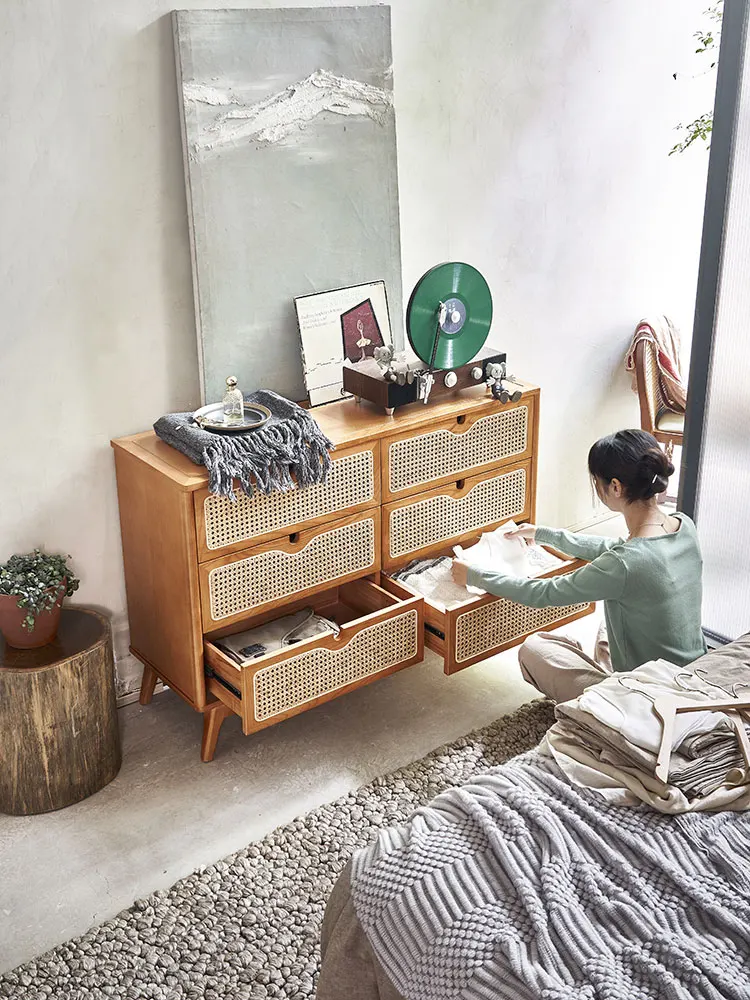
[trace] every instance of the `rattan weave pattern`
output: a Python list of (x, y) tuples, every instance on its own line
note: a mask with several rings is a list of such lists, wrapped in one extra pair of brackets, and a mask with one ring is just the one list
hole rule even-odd
[(539, 609), (524, 606), (504, 598), (500, 598), (495, 601), (484, 604), (477, 608), (458, 615), (455, 627), (455, 660), (459, 663), (488, 652), (501, 644), (515, 640), (528, 633), (547, 627), (554, 627), (555, 623), (588, 608), (587, 604)]
[(519, 468), (478, 483), (462, 497), (440, 494), (392, 509), (389, 520), (389, 557), (394, 559), (521, 514), (525, 511), (527, 502), (527, 477), (525, 468)]
[(352, 507), (375, 500), (375, 483), (373, 453), (368, 449), (332, 460), (327, 482), (285, 492), (276, 492), (266, 495), (257, 492), (250, 498), (240, 490), (235, 490), (236, 504), (225, 497), (209, 494), (204, 501), (204, 513), (206, 545), (209, 550), (217, 550), (229, 545), (302, 524), (309, 520), (329, 514), (342, 513)]
[(375, 523), (373, 517), (364, 517), (351, 523), (336, 527), (315, 536), (299, 551), (294, 552), (272, 549), (251, 555), (211, 570), (208, 576), (211, 619), (218, 621), (255, 608), (339, 579), (350, 574), (373, 569), (376, 560)]
[(526, 404), (481, 417), (466, 431), (458, 433), (442, 428), (416, 436), (392, 442), (388, 449), (389, 481), (390, 490), (393, 494), (420, 485), (424, 485), (449, 475), (470, 474), (472, 469), (521, 454), (526, 450), (528, 442), (529, 408)]
[(416, 610), (412, 609), (404, 613), (375, 623), (356, 633), (349, 643), (338, 649), (316, 648), (260, 669), (253, 678), (254, 713), (256, 721), (264, 721), (294, 709), (410, 659), (417, 654), (419, 617)]

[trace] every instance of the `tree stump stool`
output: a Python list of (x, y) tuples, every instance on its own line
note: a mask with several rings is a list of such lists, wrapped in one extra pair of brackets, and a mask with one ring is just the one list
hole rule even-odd
[(13, 815), (31, 815), (60, 809), (83, 799), (104, 787), (117, 775), (121, 764), (121, 750), (116, 707), (113, 654), (109, 621), (91, 610), (63, 608), (57, 637), (52, 643), (37, 649), (21, 650), (8, 646), (0, 635), (0, 811)]

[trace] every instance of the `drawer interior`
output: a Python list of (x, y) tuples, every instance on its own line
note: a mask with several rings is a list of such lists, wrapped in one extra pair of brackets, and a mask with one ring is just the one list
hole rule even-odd
[[(205, 636), (206, 648), (215, 649), (221, 658), (236, 671), (244, 669), (216, 646), (215, 642), (226, 636), (233, 635), (295, 613), (306, 608), (313, 608), (317, 614), (330, 620), (342, 627), (359, 622), (365, 617), (379, 611), (399, 606), (400, 601), (397, 596), (369, 580), (357, 580), (345, 586), (335, 587), (304, 600), (288, 603), (282, 608), (260, 615), (256, 615), (246, 621), (215, 631)], [(304, 648), (316, 640), (311, 638), (284, 648), (298, 650)], [(252, 666), (261, 663), (275, 653), (270, 653), (252, 660)], [(411, 592), (405, 599), (421, 596)]]
[[(479, 595), (467, 595), (467, 601), (447, 609), (424, 596), (425, 644), (444, 658), (445, 673), (453, 673), (521, 642), (529, 635), (541, 629), (555, 628), (593, 611), (595, 605), (582, 605), (570, 608), (531, 609), (505, 598), (483, 594)], [(563, 560), (563, 564), (533, 578), (542, 579), (570, 572), (584, 565), (583, 561), (569, 557), (548, 546), (542, 546), (550, 553)], [(395, 596), (403, 600), (409, 596), (420, 595), (418, 591), (405, 583), (383, 575), (383, 585)], [(439, 555), (454, 556), (451, 546), (442, 549)]]
[[(287, 604), (284, 608), (205, 635), (204, 650), (209, 689), (243, 718), (244, 732), (250, 732), (310, 707), (394, 670), (423, 660), (423, 601), (420, 595), (410, 594), (400, 598), (371, 580), (360, 579), (315, 595), (309, 599)], [(221, 639), (310, 607), (340, 627), (339, 635), (331, 631), (270, 651), (240, 665), (220, 647)], [(270, 697), (264, 689), (274, 688)]]
[[(425, 557), (430, 559), (445, 556), (454, 558), (454, 545), (460, 543), (463, 548), (468, 548), (478, 542), (484, 531), (493, 530), (494, 526), (465, 535), (459, 540), (454, 538), (449, 543), (433, 547)], [(418, 591), (404, 583), (392, 579), (392, 574), (403, 568), (416, 559), (424, 557), (420, 551), (416, 557), (412, 556), (407, 560), (401, 559), (396, 567), (389, 569), (387, 574), (383, 571), (383, 582), (393, 594), (416, 594), (420, 596)], [(570, 572), (584, 564), (582, 560), (576, 559), (568, 556), (547, 545), (541, 545), (545, 550), (562, 561), (562, 565), (544, 573), (539, 574), (533, 579), (543, 579)], [(456, 608), (461, 608), (486, 599), (493, 595), (473, 595), (467, 593), (467, 600)], [(440, 605), (432, 603), (429, 598), (424, 597), (426, 606), (432, 607), (439, 613), (446, 613), (444, 608)], [(394, 590), (393, 585), (398, 588)]]

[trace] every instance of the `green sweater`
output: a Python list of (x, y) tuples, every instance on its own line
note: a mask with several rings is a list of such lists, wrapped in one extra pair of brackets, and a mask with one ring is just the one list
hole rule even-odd
[(702, 583), (702, 560), (695, 526), (688, 516), (679, 512), (680, 527), (675, 533), (654, 537), (622, 540), (583, 535), (541, 527), (537, 528), (536, 540), (570, 556), (587, 560), (588, 564), (569, 574), (543, 579), (517, 578), (478, 569), (468, 569), (468, 582), (494, 595), (504, 597), (530, 607), (560, 607), (587, 602), (603, 601), (613, 670), (627, 671), (651, 660), (661, 658), (678, 665), (688, 664), (707, 651), (701, 625)]

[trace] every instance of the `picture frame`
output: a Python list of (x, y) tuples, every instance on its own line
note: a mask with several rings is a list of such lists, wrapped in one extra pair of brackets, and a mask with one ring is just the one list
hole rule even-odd
[(349, 396), (343, 389), (342, 367), (373, 356), (375, 348), (392, 345), (393, 339), (385, 280), (369, 282), (295, 297), (294, 301), (300, 338), (303, 374), (311, 408)]

